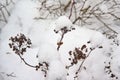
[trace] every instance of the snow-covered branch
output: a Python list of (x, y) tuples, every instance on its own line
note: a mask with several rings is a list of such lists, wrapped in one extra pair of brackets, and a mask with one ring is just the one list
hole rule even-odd
[[(107, 29), (114, 32), (114, 33), (118, 33), (112, 29), (108, 24), (109, 24), (111, 23), (105, 24), (104, 23), (106, 22), (102, 21), (101, 22), (101, 18), (104, 18), (104, 20), (107, 20), (103, 17), (108, 16), (110, 17), (109, 20), (113, 20), (111, 19), (111, 15), (114, 19), (119, 19), (118, 15), (115, 14), (118, 13), (119, 13), (117, 9), (120, 7), (120, 3), (115, 0), (101, 0), (97, 2), (94, 4), (89, 0), (83, 0), (79, 1), (75, 0), (68, 0), (64, 2), (65, 1), (55, 0), (57, 1), (51, 0), (52, 1), (43, 0), (41, 1), (40, 2), (40, 7), (38, 8), (40, 13), (40, 16), (38, 18), (36, 17), (37, 19), (41, 18), (40, 19), (48, 18), (52, 17), (50, 18), (57, 18), (63, 15), (65, 15), (69, 17), (73, 23), (73, 24), (77, 24), (82, 26), (85, 25), (89, 25), (94, 24), (93, 21), (94, 23), (93, 19), (95, 18), (98, 19), (94, 22), (99, 22), (103, 24)], [(98, 15), (100, 16), (99, 19), (95, 16), (93, 15)], [(105, 14), (110, 13), (107, 15)], [(43, 13), (44, 11), (44, 15)]]

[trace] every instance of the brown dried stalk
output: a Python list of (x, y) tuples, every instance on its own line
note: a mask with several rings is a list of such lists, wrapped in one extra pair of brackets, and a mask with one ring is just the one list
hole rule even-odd
[(57, 44), (58, 45), (57, 49), (59, 52), (60, 46), (64, 43), (62, 41), (64, 37), (65, 33), (66, 32), (63, 32), (60, 40)]

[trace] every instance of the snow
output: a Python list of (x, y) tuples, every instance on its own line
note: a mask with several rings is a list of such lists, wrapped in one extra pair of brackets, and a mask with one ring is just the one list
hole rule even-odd
[(63, 16), (59, 17), (55, 22), (55, 26), (54, 24), (55, 27), (55, 31), (60, 31), (61, 29), (62, 28), (67, 27), (68, 30), (71, 30), (72, 26), (72, 22), (67, 18), (69, 17)]
[(66, 76), (67, 72), (64, 66), (60, 60), (54, 60), (52, 61), (51, 61), (49, 69), (48, 76), (48, 78), (47, 76), (48, 80), (66, 80), (66, 78), (67, 74)]
[(3, 76), (1, 74), (0, 76), (0, 80), (4, 80)]
[(115, 50), (114, 54), (112, 55), (113, 59), (112, 61), (112, 65), (116, 65), (114, 66), (112, 67), (116, 69), (115, 71), (119, 70), (117, 71), (119, 71), (120, 64), (119, 60), (120, 54), (120, 47), (117, 47)]
[(38, 53), (38, 56), (39, 62), (48, 62), (48, 63), (55, 60), (59, 60), (59, 54), (56, 49), (56, 47), (48, 43), (44, 43), (40, 44), (40, 45)]
[(108, 9), (107, 5), (103, 4), (102, 3), (99, 7), (102, 12), (107, 13), (108, 11)]
[(94, 32), (93, 35), (94, 36), (90, 39), (92, 47), (94, 48), (101, 45), (102, 44), (104, 40), (106, 40), (104, 36), (99, 32)]
[[(120, 60), (119, 62), (120, 54), (120, 46), (113, 43), (112, 39), (109, 39), (101, 33), (95, 30), (88, 29), (86, 25), (82, 27), (77, 25), (72, 24), (72, 23), (67, 16), (63, 15), (56, 19), (37, 20), (33, 19), (40, 14), (36, 8), (39, 6), (36, 2), (37, 1), (29, 0), (21, 0), (16, 3), (15, 7), (12, 12), (10, 18), (9, 16), (8, 22), (2, 29), (0, 35), (1, 42), (0, 43), (0, 80), (74, 80), (75, 74), (75, 73), (78, 69), (82, 61), (83, 60), (78, 60), (78, 64), (74, 65), (68, 69), (66, 69), (66, 66), (69, 66), (72, 62), (68, 59), (70, 58), (69, 51), (73, 51), (76, 48), (80, 48), (84, 45), (86, 45), (88, 50), (88, 52), (83, 52), (87, 55), (89, 54), (90, 50), (90, 48), (95, 48), (86, 59), (81, 68), (81, 70), (78, 74), (78, 80), (114, 80), (104, 71), (107, 62), (111, 62), (111, 69), (113, 73), (117, 76), (119, 80), (120, 76)], [(26, 35), (25, 36), (30, 38), (32, 43), (32, 47), (29, 49), (27, 49), (27, 51), (22, 57), (30, 64), (35, 66), (35, 65), (39, 63), (46, 62), (49, 64), (49, 68), (47, 72), (47, 76), (45, 78), (44, 75), (40, 69), (37, 72), (35, 69), (28, 66), (24, 64), (24, 62), (9, 48), (8, 43), (10, 42), (9, 39), (12, 36), (14, 36), (18, 34), (18, 33), (22, 33)], [(67, 33), (63, 36), (63, 41), (62, 39), (63, 44), (61, 45), (59, 50), (57, 50), (58, 44), (57, 46), (57, 42), (61, 39), (61, 35), (58, 34), (54, 32), (54, 30), (59, 31), (66, 26), (68, 30), (72, 30)], [(103, 3), (100, 7), (101, 11), (105, 12), (106, 14), (107, 8), (106, 4), (105, 6)], [(117, 43), (120, 44), (120, 32), (115, 39), (119, 42)], [(12, 73), (12, 72), (15, 77), (8, 76), (6, 75)], [(94, 26), (90, 25), (90, 27), (95, 27), (95, 28), (99, 26)], [(74, 27), (75, 31), (70, 29)], [(66, 1), (62, 0), (62, 3)], [(48, 3), (52, 2), (49, 0)], [(89, 41), (90, 43), (87, 42)]]
[(120, 40), (120, 34), (118, 34), (117, 39)]

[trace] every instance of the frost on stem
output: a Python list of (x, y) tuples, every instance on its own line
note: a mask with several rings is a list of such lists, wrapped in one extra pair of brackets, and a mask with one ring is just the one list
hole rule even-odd
[(27, 62), (26, 61), (23, 57), (23, 56), (28, 48), (32, 48), (31, 47), (32, 44), (30, 39), (29, 38), (25, 38), (27, 37), (23, 34), (22, 33), (18, 34), (14, 37), (12, 37), (8, 40), (12, 41), (9, 43), (9, 47), (15, 52), (15, 55), (16, 53), (19, 57), (25, 64), (26, 65), (28, 66), (36, 69), (36, 72), (39, 68), (43, 73), (44, 71), (44, 77), (46, 77), (49, 65), (47, 62), (38, 63), (38, 64), (34, 66), (35, 65), (32, 65)]

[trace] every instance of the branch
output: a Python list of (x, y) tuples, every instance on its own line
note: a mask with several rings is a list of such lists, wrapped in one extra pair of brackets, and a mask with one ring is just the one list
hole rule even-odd
[(83, 18), (80, 17), (76, 18), (73, 22), (74, 25), (78, 20), (83, 20), (81, 19)]
[(31, 67), (36, 68), (36, 66), (34, 66), (26, 62), (24, 58), (19, 54), (18, 55), (23, 62), (28, 66)]
[(85, 59), (84, 58), (80, 65), (78, 69), (75, 74), (77, 75), (73, 78), (77, 78), (78, 76), (79, 71), (80, 72), (83, 65), (87, 59), (90, 55), (92, 51), (96, 49), (98, 46), (94, 48), (90, 48), (90, 50), (88, 54)]
[(75, 1), (73, 0), (70, 11), (69, 19), (70, 19), (72, 15), (73, 7), (75, 3)]
[(83, 3), (82, 7), (81, 7), (80, 11), (82, 11), (87, 1), (88, 0), (85, 0)]
[(13, 74), (15, 73), (13, 72), (9, 74), (5, 74), (9, 77), (17, 77)]
[(60, 40), (57, 44), (58, 45), (57, 49), (59, 52), (60, 46), (63, 44), (61, 44), (65, 34), (65, 32), (63, 32)]
[(56, 34), (57, 33), (60, 31), (62, 32), (61, 38), (59, 42), (56, 44), (58, 45), (57, 50), (59, 51), (60, 46), (64, 43), (62, 41), (63, 39), (65, 34), (70, 31), (73, 30), (75, 30), (75, 28), (68, 29), (66, 26), (64, 27), (59, 30), (58, 31), (54, 30)]
[(4, 13), (2, 9), (0, 10), (5, 22), (7, 23), (7, 20)]
[(103, 21), (94, 13), (93, 14), (104, 26), (113, 32), (117, 34), (118, 34), (116, 31), (111, 28)]
[(64, 10), (65, 12), (70, 5), (71, 3), (71, 0), (69, 0), (68, 4), (64, 7)]
[(116, 16), (115, 14), (109, 13), (107, 14), (109, 14), (119, 20), (120, 20), (120, 17)]

